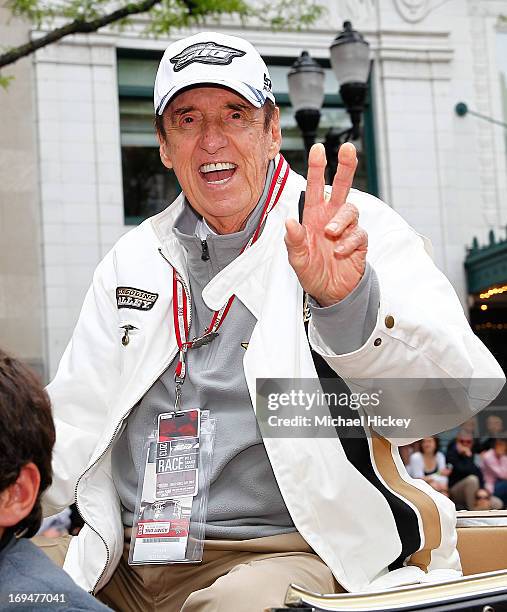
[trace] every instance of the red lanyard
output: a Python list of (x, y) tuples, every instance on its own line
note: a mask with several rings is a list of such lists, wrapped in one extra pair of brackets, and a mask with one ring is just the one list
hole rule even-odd
[[(175, 371), (176, 393), (175, 407), (179, 410), (179, 405), (181, 394), (181, 386), (184, 382), (186, 374), (186, 366), (185, 359), (187, 349), (196, 348), (209, 343), (218, 335), (218, 331), (228, 313), (235, 298), (235, 294), (231, 296), (220, 310), (214, 312), (210, 323), (202, 335), (189, 341), (188, 337), (191, 325), (192, 311), (191, 295), (185, 282), (173, 266), (173, 317), (179, 353), (179, 359)], [(269, 189), (265, 204), (258, 224), (255, 231), (245, 246), (241, 250), (241, 254), (257, 241), (263, 224), (267, 216), (277, 203), (285, 186), (289, 172), (289, 165), (281, 154), (269, 187)]]

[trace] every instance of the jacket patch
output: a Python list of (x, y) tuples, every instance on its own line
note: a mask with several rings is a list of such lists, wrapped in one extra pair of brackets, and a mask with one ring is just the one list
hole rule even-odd
[(241, 57), (245, 55), (245, 51), (240, 50), (210, 41), (191, 45), (175, 56), (170, 59), (170, 62), (174, 64), (173, 68), (175, 72), (179, 71), (193, 63), (197, 63), (219, 65), (229, 65), (235, 57)]
[(151, 310), (160, 295), (157, 294), (130, 287), (116, 287), (116, 296), (118, 309), (127, 308), (146, 311)]

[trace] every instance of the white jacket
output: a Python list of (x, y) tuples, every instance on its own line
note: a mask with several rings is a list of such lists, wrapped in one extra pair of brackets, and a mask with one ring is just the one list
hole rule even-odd
[[(186, 279), (185, 254), (170, 229), (184, 202), (181, 195), (171, 206), (122, 237), (97, 268), (72, 337), (48, 390), (53, 404), (57, 433), (53, 464), (55, 481), (44, 497), (45, 514), (54, 514), (76, 500), (86, 525), (70, 545), (64, 568), (80, 586), (96, 592), (110, 579), (123, 551), (123, 532), (119, 500), (111, 474), (111, 447), (128, 413), (174, 359), (177, 349), (172, 318), (172, 272), (158, 248)], [(265, 439), (265, 446), (284, 500), (296, 527), (347, 590), (356, 591), (434, 579), (440, 570), (461, 571), (456, 544), (454, 504), (423, 482), (410, 479), (394, 446), (382, 437), (367, 441), (368, 475), (362, 475), (347, 458), (339, 439)], [(496, 378), (493, 388), (481, 395), (471, 382), (467, 390), (470, 397), (466, 410), (468, 417), (489, 403), (503, 387), (504, 375), (494, 358), (470, 329), (453, 288), (427, 255), (422, 240), (392, 209), (374, 197), (352, 189), (348, 199), (360, 209), (360, 224), (369, 234), (368, 258), (379, 279), (381, 301), (376, 326), (370, 338), (357, 352), (334, 356), (310, 324), (309, 336), (313, 346), (342, 378)], [(258, 319), (244, 358), (244, 368), (253, 406), (256, 402), (256, 378), (313, 378), (316, 374), (303, 325), (301, 288), (286, 256), (284, 220), (289, 216), (298, 218), (297, 204), (306, 180), (291, 171), (287, 184), (258, 241), (212, 279), (202, 294), (210, 309), (218, 309), (234, 293)], [(117, 309), (116, 287), (132, 287), (158, 295), (151, 310)], [(416, 397), (410, 404), (401, 400), (395, 410), (408, 416), (421, 410)], [(408, 551), (412, 553), (401, 568), (389, 573), (389, 565)], [(123, 325), (134, 325), (128, 346), (122, 346)], [(394, 317), (394, 327), (385, 326), (387, 315)]]

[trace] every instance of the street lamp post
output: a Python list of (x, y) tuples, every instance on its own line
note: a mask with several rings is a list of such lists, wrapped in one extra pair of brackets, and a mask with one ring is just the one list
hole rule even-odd
[(302, 133), (307, 157), (310, 149), (316, 138), (316, 132), (320, 119), (320, 112), (324, 99), (324, 71), (316, 61), (312, 59), (307, 51), (303, 51), (300, 56), (294, 63), (288, 75), (289, 94), (295, 113), (296, 121)]
[[(360, 135), (360, 124), (367, 93), (367, 84), (370, 64), (369, 57), (369, 45), (360, 33), (354, 30), (350, 21), (345, 21), (343, 25), (343, 31), (338, 34), (330, 47), (331, 63), (332, 68), (340, 87), (340, 94), (351, 121), (351, 126), (341, 131), (331, 127), (326, 135), (324, 144), (328, 163), (328, 180), (331, 184), (336, 171), (338, 150), (341, 145), (351, 139), (358, 139)], [(319, 65), (304, 51), (302, 55), (294, 64), (289, 75), (289, 96), (296, 111), (296, 120), (303, 134), (306, 152), (314, 142), (324, 96), (319, 94), (320, 106), (314, 107), (318, 96), (314, 97), (313, 115), (315, 124), (312, 130), (308, 129), (309, 120), (302, 117), (298, 118), (298, 112), (302, 107), (296, 105), (299, 101), (298, 92), (311, 90), (315, 86), (310, 81), (309, 75), (311, 71), (303, 68), (302, 65)], [(323, 87), (323, 73), (321, 79)], [(301, 61), (304, 55), (304, 62)]]

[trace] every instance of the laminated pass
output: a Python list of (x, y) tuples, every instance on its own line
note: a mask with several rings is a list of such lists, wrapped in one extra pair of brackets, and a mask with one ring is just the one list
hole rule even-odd
[(178, 414), (173, 412), (161, 414), (158, 420), (158, 439), (156, 459), (156, 499), (177, 498), (196, 495), (198, 488), (198, 462), (200, 422), (200, 410), (187, 410)]
[(130, 565), (145, 564), (192, 563), (201, 562), (205, 533), (206, 517), (215, 430), (215, 420), (209, 418), (209, 411), (191, 410), (159, 414), (157, 429), (147, 437), (143, 459), (144, 470), (139, 475), (134, 523), (132, 531), (129, 559)]

